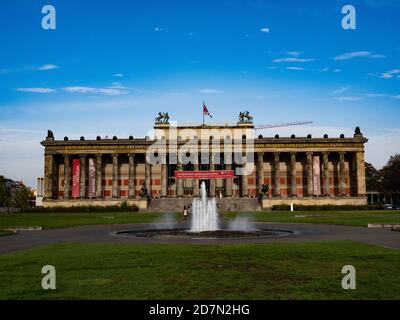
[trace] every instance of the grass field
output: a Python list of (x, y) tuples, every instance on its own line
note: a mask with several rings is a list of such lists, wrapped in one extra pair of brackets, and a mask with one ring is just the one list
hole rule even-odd
[(66, 212), (64, 213), (20, 213), (5, 215), (0, 213), (0, 229), (16, 227), (40, 226), (46, 229), (53, 228), (58, 228), (78, 226), (88, 225), (107, 224), (145, 223), (149, 223), (161, 218), (163, 214), (128, 212), (112, 212), (90, 213), (76, 213)]
[[(0, 214), (0, 229), (15, 227), (19, 227), (40, 226), (44, 228), (58, 228), (85, 225), (108, 224), (143, 223), (149, 223), (161, 218), (163, 214), (147, 213), (137, 213), (131, 212), (123, 213), (117, 212), (103, 213), (21, 213), (6, 215)], [(400, 212), (396, 211), (300, 211), (296, 212), (280, 211), (249, 213), (257, 222), (284, 222), (315, 223), (349, 225), (367, 226), (368, 223), (379, 223), (400, 224)], [(233, 218), (236, 216), (235, 212), (225, 215), (229, 218)], [(182, 214), (175, 214), (176, 219), (180, 219)]]
[[(307, 223), (328, 224), (343, 225), (366, 226), (370, 223), (393, 224), (400, 224), (400, 211), (382, 210), (375, 211), (300, 211), (294, 212), (282, 211), (260, 212), (249, 214), (256, 222), (288, 222)], [(238, 214), (234, 213), (230, 213), (225, 216), (233, 218)]]
[[(324, 242), (281, 244), (199, 245), (105, 244), (58, 244), (30, 250), (0, 255), (0, 299), (400, 299), (400, 278), (398, 274), (400, 267), (400, 251), (347, 241)], [(47, 291), (41, 289), (41, 267), (48, 264), (53, 265), (57, 273), (57, 290)], [(357, 290), (343, 290), (341, 286), (341, 269), (346, 264), (354, 265), (357, 271)]]

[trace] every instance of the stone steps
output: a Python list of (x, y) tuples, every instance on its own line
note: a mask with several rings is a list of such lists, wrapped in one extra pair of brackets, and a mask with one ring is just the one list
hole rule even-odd
[[(219, 212), (226, 212), (233, 211), (240, 212), (261, 211), (261, 206), (259, 202), (256, 198), (217, 198), (217, 204)], [(165, 212), (183, 212), (184, 205), (188, 205), (192, 203), (193, 198), (159, 198), (157, 199), (153, 199), (151, 200), (147, 210), (149, 212), (154, 212), (158, 213)]]
[(158, 213), (165, 212), (183, 212), (184, 205), (188, 205), (192, 203), (192, 198), (160, 198), (156, 199), (152, 199), (147, 209), (148, 212), (154, 212)]
[(218, 211), (223, 212), (244, 212), (257, 211), (261, 211), (261, 206), (257, 198), (217, 198)]

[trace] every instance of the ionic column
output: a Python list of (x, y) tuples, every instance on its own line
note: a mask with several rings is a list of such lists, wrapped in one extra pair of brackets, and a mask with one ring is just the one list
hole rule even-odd
[(274, 173), (275, 181), (274, 192), (274, 196), (279, 197), (281, 196), (280, 191), (280, 154), (279, 152), (275, 152), (274, 155)]
[(242, 165), (242, 169), (241, 182), (241, 196), (244, 197), (248, 197), (248, 177), (246, 169), (247, 161), (247, 157), (245, 156), (243, 157), (245, 158)]
[[(199, 196), (199, 179), (193, 179), (193, 191), (195, 197)], [(198, 161), (193, 165), (194, 167), (194, 171), (199, 171), (199, 166)]]
[(264, 182), (263, 167), (263, 163), (264, 152), (259, 152), (257, 158), (257, 169), (256, 167), (257, 173), (257, 193), (258, 195), (261, 194), (262, 190), (263, 180)]
[[(233, 182), (232, 178), (227, 178), (229, 179), (225, 179), (225, 183), (226, 195), (228, 197), (232, 197)], [(226, 157), (226, 161), (225, 168), (227, 170), (232, 170), (232, 159), (231, 155), (230, 155)]]
[(363, 151), (361, 152), (356, 152), (355, 156), (356, 158), (356, 174), (357, 194), (359, 196), (365, 196), (366, 194), (366, 189), (365, 170), (364, 153)]
[(145, 183), (148, 191), (148, 195), (150, 198), (152, 194), (151, 187), (151, 165), (145, 158)]
[(323, 180), (324, 192), (324, 196), (330, 196), (330, 191), (329, 172), (329, 167), (328, 152), (323, 152)]
[(128, 197), (131, 198), (135, 198), (135, 182), (134, 184), (135, 176), (135, 154), (129, 154), (129, 163), (128, 182)]
[(167, 169), (166, 158), (165, 154), (162, 158), (161, 167), (161, 197), (166, 197), (167, 195)]
[(86, 155), (81, 155), (80, 160), (80, 198), (85, 198), (86, 196)]
[(297, 196), (297, 192), (296, 175), (296, 153), (294, 152), (293, 151), (290, 155), (290, 167), (291, 185), (291, 195), (292, 197), (296, 197)]
[(312, 158), (313, 154), (312, 152), (308, 152), (306, 153), (307, 159), (306, 166), (307, 184), (307, 194), (308, 196), (312, 196), (314, 194), (313, 185), (313, 162)]
[(102, 198), (102, 156), (101, 154), (97, 154), (96, 159), (96, 198)]
[(112, 197), (115, 198), (119, 198), (118, 182), (118, 154), (113, 154), (112, 157), (113, 161), (112, 178)]
[(55, 189), (55, 181), (57, 180), (55, 174), (55, 160), (53, 155), (45, 155), (44, 172), (44, 198), (50, 199), (54, 197)]
[(339, 190), (340, 196), (346, 196), (346, 181), (345, 162), (345, 152), (339, 152), (339, 186), (340, 192)]
[[(215, 197), (216, 191), (216, 179), (210, 179), (210, 197)], [(214, 158), (214, 154), (211, 153), (210, 156), (210, 164), (209, 166), (211, 171), (214, 170), (215, 170)]]
[[(176, 185), (177, 189), (176, 191), (177, 197), (182, 197), (183, 195), (183, 179), (177, 179), (176, 181)], [(178, 160), (177, 169), (178, 171), (182, 171), (183, 170), (183, 166), (180, 159)]]
[(70, 155), (64, 155), (64, 199), (69, 199), (70, 187)]

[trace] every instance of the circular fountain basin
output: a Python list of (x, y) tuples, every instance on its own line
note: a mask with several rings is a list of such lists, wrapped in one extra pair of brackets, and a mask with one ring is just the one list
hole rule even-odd
[(122, 231), (117, 233), (117, 235), (124, 236), (132, 236), (138, 238), (163, 239), (226, 239), (249, 238), (256, 238), (279, 237), (286, 236), (292, 234), (293, 232), (289, 230), (267, 229), (263, 228), (250, 231), (238, 231), (226, 229), (222, 229), (214, 231), (192, 232), (188, 229), (184, 228), (160, 229), (153, 229), (142, 229)]

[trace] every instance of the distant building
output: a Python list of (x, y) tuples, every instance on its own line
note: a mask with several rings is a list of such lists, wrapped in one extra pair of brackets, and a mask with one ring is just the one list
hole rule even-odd
[[(266, 208), (281, 204), (327, 205), (358, 205), (367, 204), (365, 184), (364, 144), (368, 141), (357, 127), (353, 137), (338, 137), (330, 138), (326, 135), (314, 139), (310, 134), (306, 137), (254, 136), (253, 118), (241, 119), (238, 123), (214, 125), (202, 124), (174, 126), (165, 120), (156, 119), (154, 137), (118, 139), (119, 138), (87, 140), (83, 137), (79, 140), (70, 140), (66, 137), (62, 140), (56, 140), (51, 130), (42, 144), (45, 148), (44, 169), (44, 206), (105, 205), (119, 204), (123, 201), (136, 204), (143, 209), (147, 208), (147, 202), (143, 198), (143, 186), (148, 198), (190, 198), (198, 195), (200, 182), (205, 180), (209, 195), (227, 198), (253, 198), (256, 202), (264, 185), (269, 185), (269, 193), (261, 200), (261, 207)], [(158, 149), (156, 153), (159, 159), (156, 163), (149, 162), (148, 149), (158, 145)], [(247, 149), (244, 163), (236, 163), (236, 159), (244, 157), (242, 152), (231, 147), (239, 146)], [(246, 174), (239, 174), (240, 170), (251, 166), (255, 167)], [(183, 149), (183, 158), (190, 157), (190, 161), (185, 163), (180, 157)], [(199, 153), (205, 145), (209, 148), (208, 153)], [(199, 151), (195, 156), (190, 155), (194, 149)], [(229, 147), (226, 143), (234, 141)], [(251, 147), (245, 146), (251, 141)]]

